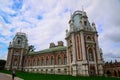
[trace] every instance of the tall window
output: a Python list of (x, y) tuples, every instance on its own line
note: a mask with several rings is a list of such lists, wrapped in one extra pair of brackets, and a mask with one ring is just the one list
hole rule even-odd
[(89, 61), (93, 61), (94, 60), (93, 57), (93, 53), (92, 49), (89, 49)]
[(48, 65), (49, 64), (48, 57), (46, 59), (46, 65)]
[(61, 64), (61, 58), (62, 57), (58, 56), (58, 64)]
[(33, 66), (35, 66), (35, 60), (33, 60)]
[(91, 37), (89, 35), (87, 38), (88, 41), (91, 41)]
[(39, 61), (39, 65), (41, 65), (41, 58)]
[(51, 57), (51, 65), (54, 65), (54, 59), (55, 58)]
[(67, 57), (64, 57), (64, 64), (67, 64)]
[(20, 44), (20, 40), (18, 40), (18, 44)]
[(17, 66), (17, 58), (16, 60), (15, 58), (14, 63), (14, 64), (12, 65)]
[(87, 21), (84, 21), (84, 25), (87, 26)]
[(41, 64), (42, 65), (44, 65), (44, 59), (42, 57)]
[(39, 58), (37, 61), (37, 67), (39, 64)]

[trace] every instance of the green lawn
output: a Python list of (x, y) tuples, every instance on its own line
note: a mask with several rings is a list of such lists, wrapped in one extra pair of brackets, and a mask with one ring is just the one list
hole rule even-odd
[[(68, 75), (59, 75), (49, 74), (45, 74), (33, 73), (23, 72), (17, 71), (16, 75), (18, 76), (16, 77), (19, 77), (25, 80), (120, 80), (120, 78), (116, 78), (106, 77), (88, 77), (78, 76), (76, 77)], [(1, 70), (3, 71), (0, 71), (1, 72), (9, 74), (11, 74), (11, 71)]]

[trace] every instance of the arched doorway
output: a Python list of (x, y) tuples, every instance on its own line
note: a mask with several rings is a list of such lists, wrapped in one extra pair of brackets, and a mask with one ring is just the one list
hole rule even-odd
[(91, 76), (95, 76), (96, 74), (95, 70), (95, 66), (94, 65), (90, 65), (89, 75)]
[(120, 70), (118, 70), (118, 74), (120, 78)]
[(117, 77), (117, 73), (114, 69), (114, 76)]
[(111, 76), (111, 73), (108, 69), (106, 73), (108, 75), (106, 76)]

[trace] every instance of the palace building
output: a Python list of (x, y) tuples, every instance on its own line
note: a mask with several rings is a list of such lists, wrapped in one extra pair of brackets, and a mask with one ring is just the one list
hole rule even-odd
[(12, 42), (10, 42), (8, 50), (8, 55), (6, 65), (6, 69), (10, 70), (14, 68), (18, 70), (20, 70), (30, 72), (46, 73), (51, 74), (63, 74), (76, 76), (79, 75), (85, 76), (96, 75), (103, 75), (103, 64), (102, 51), (99, 47), (98, 40), (98, 34), (96, 28), (95, 23), (90, 24), (87, 15), (85, 11), (75, 11), (71, 16), (69, 22), (69, 30), (66, 30), (66, 35), (65, 39), (66, 39), (67, 46), (64, 46), (64, 45), (63, 41), (58, 41), (58, 44), (50, 43), (50, 44), (49, 48), (39, 51), (34, 52), (36, 51), (29, 52), (28, 49), (29, 43), (28, 45), (28, 40), (26, 34), (21, 32), (17, 32)]

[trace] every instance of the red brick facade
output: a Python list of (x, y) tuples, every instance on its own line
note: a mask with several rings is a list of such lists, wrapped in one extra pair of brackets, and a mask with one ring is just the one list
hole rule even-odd
[(115, 63), (109, 62), (111, 63), (106, 62), (104, 66), (104, 73), (106, 76), (119, 77), (120, 77), (120, 62), (113, 62)]
[(50, 43), (50, 44), (49, 48), (44, 50), (38, 51), (37, 52), (33, 51), (29, 52), (28, 43), (27, 37), (25, 33), (18, 32), (13, 39), (12, 43), (9, 45), (8, 56), (6, 67), (7, 69), (11, 69), (15, 68), (19, 70), (27, 71), (32, 72), (46, 73), (63, 74), (67, 74), (75, 76), (80, 75), (86, 76), (95, 75), (103, 75), (103, 65), (102, 52), (98, 44), (98, 34), (96, 28), (95, 23), (90, 24), (90, 23), (88, 20), (88, 19), (87, 15), (85, 11), (75, 11), (71, 16), (69, 21), (70, 29), (68, 30), (66, 30), (66, 37), (65, 37), (67, 44), (67, 46), (64, 46), (62, 41), (58, 41), (58, 43), (56, 46), (54, 43)]

